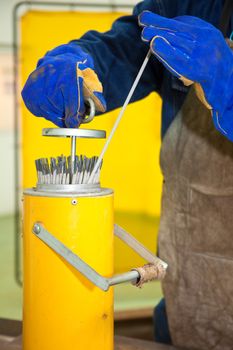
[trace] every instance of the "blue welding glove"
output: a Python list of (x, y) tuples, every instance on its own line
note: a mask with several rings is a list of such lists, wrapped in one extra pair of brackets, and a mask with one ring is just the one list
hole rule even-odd
[(22, 91), (22, 96), (26, 106), (35, 116), (43, 117), (51, 121), (59, 127), (66, 127), (75, 128), (79, 126), (85, 116), (85, 100), (91, 98), (95, 104), (96, 110), (103, 112), (106, 110), (106, 104), (102, 93), (103, 91), (102, 86), (94, 70), (93, 60), (90, 55), (84, 52), (78, 45), (72, 43), (70, 44), (62, 45), (48, 52), (43, 58), (38, 61), (37, 67), (30, 75)]
[(145, 10), (139, 17), (139, 24), (144, 27), (142, 33), (142, 40), (150, 43), (151, 50), (154, 54), (172, 74), (182, 80), (185, 85), (189, 85), (194, 83), (198, 96), (207, 108), (211, 109), (215, 127), (230, 140), (233, 141), (233, 52), (229, 47), (220, 31), (210, 24), (198, 18), (189, 16), (180, 16), (173, 19), (165, 18), (151, 12)]

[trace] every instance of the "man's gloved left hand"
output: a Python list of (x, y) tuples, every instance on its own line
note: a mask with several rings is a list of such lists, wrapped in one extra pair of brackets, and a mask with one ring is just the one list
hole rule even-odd
[(88, 98), (92, 99), (95, 105), (97, 111), (104, 112), (106, 109), (106, 103), (103, 94), (103, 88), (94, 70), (94, 63), (91, 55), (85, 52), (75, 42), (70, 44), (62, 45), (50, 51), (38, 62), (37, 67), (30, 75), (22, 91), (22, 97), (27, 107), (34, 115), (48, 119), (58, 126), (63, 127), (77, 128), (80, 124), (85, 116), (86, 111), (85, 102)]
[(198, 18), (189, 16), (182, 16), (172, 19), (163, 17), (148, 11), (144, 11), (139, 17), (139, 24), (144, 27), (142, 33), (142, 39), (150, 44), (151, 49), (154, 54), (171, 73), (183, 81), (186, 86), (194, 83), (199, 97), (212, 112), (214, 124), (217, 129), (229, 139), (233, 142), (233, 52), (229, 47), (220, 31), (210, 24)]

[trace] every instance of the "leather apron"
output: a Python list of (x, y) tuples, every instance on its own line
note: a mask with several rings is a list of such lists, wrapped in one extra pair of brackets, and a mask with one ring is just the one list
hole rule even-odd
[(164, 138), (161, 153), (161, 166), (164, 177), (162, 204), (162, 211), (159, 238), (159, 254), (169, 265), (168, 272), (163, 285), (170, 331), (172, 339), (174, 345), (185, 349), (212, 350), (233, 350), (233, 344), (233, 144), (214, 129), (210, 111), (200, 102), (192, 88), (189, 93), (182, 108), (168, 130)]

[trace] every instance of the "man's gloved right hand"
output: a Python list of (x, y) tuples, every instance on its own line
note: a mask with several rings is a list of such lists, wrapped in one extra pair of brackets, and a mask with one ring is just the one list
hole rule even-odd
[(194, 83), (199, 97), (206, 107), (212, 111), (213, 121), (216, 129), (233, 142), (233, 91), (232, 87), (233, 83), (233, 52), (227, 44), (221, 32), (211, 24), (199, 18), (191, 16), (181, 16), (173, 18), (166, 18), (149, 11), (144, 11), (139, 17), (139, 24), (143, 26), (142, 37), (143, 40), (150, 43), (151, 50), (161, 63), (175, 76), (182, 80), (186, 86)]
[(72, 44), (62, 45), (48, 52), (43, 58), (38, 61), (37, 68), (30, 74), (22, 91), (22, 96), (26, 106), (35, 116), (43, 117), (51, 121), (59, 127), (64, 127), (77, 128), (80, 124), (85, 116), (85, 106), (84, 101), (89, 97), (94, 101), (96, 110), (103, 113), (106, 109), (106, 104), (102, 93), (103, 91), (102, 85), (94, 71), (94, 65), (91, 56), (83, 51), (78, 45), (71, 43)]

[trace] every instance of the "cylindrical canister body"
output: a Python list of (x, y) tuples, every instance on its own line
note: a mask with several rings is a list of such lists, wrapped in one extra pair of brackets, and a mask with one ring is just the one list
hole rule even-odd
[(30, 190), (26, 190), (24, 194), (23, 244), (24, 248), (24, 289), (23, 312), (23, 350), (113, 350), (113, 287), (107, 293), (101, 290), (90, 282), (36, 236), (32, 233), (33, 223), (40, 222), (44, 227), (48, 231), (99, 273), (106, 277), (112, 276), (113, 272), (113, 195), (111, 190), (100, 190), (95, 193), (87, 194), (81, 194), (59, 195), (51, 193), (45, 194)]

